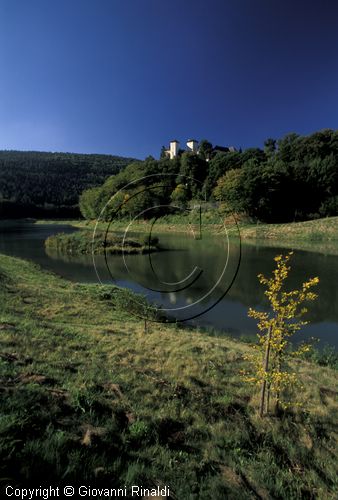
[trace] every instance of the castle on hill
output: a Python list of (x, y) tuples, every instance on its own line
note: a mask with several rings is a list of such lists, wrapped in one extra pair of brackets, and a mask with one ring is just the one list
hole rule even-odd
[[(169, 142), (169, 148), (165, 149), (164, 152), (171, 160), (177, 157), (181, 151), (180, 148), (180, 142), (175, 139)], [(194, 153), (199, 155), (199, 141), (193, 139), (189, 139), (186, 143), (187, 148), (186, 151)], [(222, 152), (235, 152), (236, 148), (232, 146), (227, 147), (223, 146), (215, 146), (211, 149), (213, 153)]]

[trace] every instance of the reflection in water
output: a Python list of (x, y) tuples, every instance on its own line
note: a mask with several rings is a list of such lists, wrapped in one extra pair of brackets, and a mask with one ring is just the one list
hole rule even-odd
[[(126, 256), (127, 270), (121, 256), (109, 256), (108, 262), (111, 276), (106, 267), (104, 256), (97, 256), (96, 263), (101, 280), (107, 283), (112, 283), (112, 276), (115, 283), (145, 294), (149, 299), (168, 309), (189, 308), (196, 314), (206, 309), (219, 299), (233, 276), (238, 256), (236, 245), (231, 244), (229, 261), (224, 280), (207, 295), (205, 294), (218, 280), (223, 268), (227, 252), (223, 239), (214, 237), (205, 237), (201, 240), (195, 240), (184, 235), (170, 235), (160, 235), (160, 244), (169, 250), (150, 255), (155, 273), (152, 272), (148, 255), (136, 255)], [(283, 249), (243, 245), (240, 270), (231, 289), (215, 308), (191, 322), (200, 325), (209, 325), (221, 330), (226, 330), (234, 335), (245, 334), (254, 334), (256, 330), (255, 322), (247, 317), (248, 306), (265, 308), (267, 304), (264, 295), (264, 289), (258, 284), (257, 273), (270, 274), (274, 266), (273, 257)], [(292, 260), (292, 270), (289, 281), (290, 288), (297, 287), (305, 280), (313, 276), (319, 276), (321, 282), (317, 288), (319, 299), (312, 304), (307, 318), (313, 324), (306, 326), (297, 338), (318, 337), (325, 341), (338, 346), (338, 295), (337, 291), (338, 275), (338, 256), (297, 250)], [(0, 238), (0, 252), (34, 260), (43, 266), (71, 280), (82, 282), (99, 282), (94, 270), (91, 256), (77, 256), (61, 255), (53, 252), (45, 253), (43, 242), (49, 235), (61, 231), (68, 232), (74, 229), (64, 226), (21, 224), (2, 231)], [(179, 282), (191, 273), (195, 266), (202, 271), (194, 283), (183, 290), (175, 291), (175, 285), (165, 286), (158, 281)], [(176, 311), (175, 315), (179, 318), (182, 311)]]

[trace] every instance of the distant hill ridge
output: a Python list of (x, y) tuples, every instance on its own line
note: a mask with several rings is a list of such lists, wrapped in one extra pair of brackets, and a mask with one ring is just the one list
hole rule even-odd
[(136, 159), (112, 155), (30, 151), (0, 150), (0, 218), (54, 216), (64, 217), (81, 215), (78, 208), (79, 196), (83, 190), (102, 184), (107, 178), (119, 172)]

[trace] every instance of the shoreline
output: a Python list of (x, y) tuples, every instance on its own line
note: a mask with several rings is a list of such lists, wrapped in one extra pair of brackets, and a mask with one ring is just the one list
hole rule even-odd
[[(284, 224), (255, 224), (239, 223), (238, 227), (240, 234), (242, 244), (283, 248), (322, 253), (330, 255), (338, 255), (338, 217), (332, 217), (317, 220)], [(186, 233), (188, 221), (184, 223), (174, 223), (159, 220), (156, 224), (156, 234), (179, 234)], [(94, 229), (96, 222), (83, 220), (35, 220), (35, 224), (69, 225), (76, 228), (87, 229)], [(211, 236), (216, 236), (223, 230), (220, 224), (206, 224), (202, 227), (204, 233)], [(139, 233), (147, 232), (151, 226), (149, 222), (142, 222), (135, 223), (132, 232)], [(121, 232), (130, 221), (117, 221), (114, 225), (114, 230)], [(230, 239), (234, 233), (238, 235), (237, 229), (232, 222), (232, 226), (228, 231)], [(108, 225), (105, 223), (99, 223), (97, 228), (104, 231)], [(194, 229), (199, 231), (199, 226), (195, 224)]]
[[(308, 221), (275, 224), (261, 223), (244, 223), (239, 221), (238, 224), (243, 239), (262, 239), (272, 240), (281, 239), (286, 240), (314, 242), (331, 241), (338, 241), (338, 216), (336, 217), (330, 217)], [(181, 218), (178, 222), (159, 218), (155, 226), (159, 232), (186, 232), (190, 220)], [(35, 219), (34, 224), (51, 224), (58, 225), (67, 224), (83, 228), (95, 228), (96, 221), (65, 219)], [(202, 227), (205, 231), (216, 234), (222, 230), (222, 224), (209, 223), (205, 222)], [(147, 230), (150, 225), (150, 221), (134, 222), (135, 227), (140, 231)], [(124, 228), (129, 224), (130, 220), (122, 220), (114, 222), (114, 226), (118, 229)], [(226, 226), (235, 227), (234, 219), (229, 218), (224, 220)], [(98, 228), (102, 227), (107, 228), (107, 223), (98, 223)], [(191, 224), (195, 228), (199, 227), (198, 224)]]

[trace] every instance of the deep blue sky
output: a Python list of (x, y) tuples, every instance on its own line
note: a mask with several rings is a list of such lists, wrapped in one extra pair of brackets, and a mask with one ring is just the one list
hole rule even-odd
[(158, 157), (161, 146), (173, 138), (183, 141), (191, 137), (198, 139), (207, 138), (215, 144), (243, 147), (261, 146), (267, 137), (280, 137), (290, 131), (307, 134), (322, 128), (338, 128), (338, 2), (333, 0), (51, 0), (0, 0), (0, 149), (10, 149), (109, 153), (143, 158), (149, 154)]

